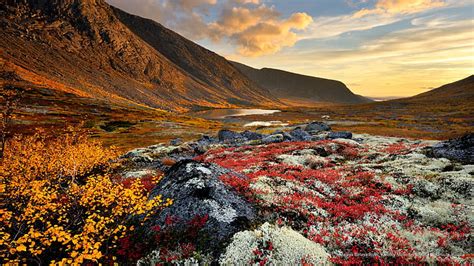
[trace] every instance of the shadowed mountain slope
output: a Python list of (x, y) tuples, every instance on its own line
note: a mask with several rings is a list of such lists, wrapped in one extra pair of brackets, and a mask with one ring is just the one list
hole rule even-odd
[(456, 98), (464, 100), (469, 100), (474, 101), (474, 74), (464, 79), (451, 83), (442, 86), (423, 93), (403, 100), (439, 100), (456, 99)]
[(345, 84), (339, 81), (315, 77), (297, 74), (276, 69), (266, 68), (256, 69), (240, 63), (232, 62), (239, 70), (252, 80), (262, 87), (269, 90), (272, 94), (281, 99), (300, 99), (305, 101), (309, 101), (327, 103), (346, 103), (350, 104), (371, 102), (371, 100), (355, 94), (350, 91)]
[(84, 97), (103, 99), (110, 101), (180, 111), (203, 107), (272, 106), (280, 104), (265, 91), (243, 75), (225, 59), (188, 40), (152, 21), (128, 14), (110, 6), (102, 0), (65, 0), (57, 1), (10, 0), (0, 6), (0, 47), (2, 51), (0, 61), (4, 69), (12, 70), (22, 79), (37, 85), (68, 92)]

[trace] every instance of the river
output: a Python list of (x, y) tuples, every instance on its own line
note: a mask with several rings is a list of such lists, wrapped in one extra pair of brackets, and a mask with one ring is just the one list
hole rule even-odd
[(193, 113), (193, 116), (197, 116), (206, 119), (216, 120), (220, 120), (228, 118), (238, 117), (252, 115), (261, 115), (272, 114), (277, 113), (282, 111), (278, 110), (258, 109), (213, 109), (211, 110), (201, 111)]

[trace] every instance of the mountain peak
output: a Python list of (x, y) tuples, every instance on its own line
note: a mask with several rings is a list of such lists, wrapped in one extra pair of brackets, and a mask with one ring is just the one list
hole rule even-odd
[(46, 83), (54, 89), (76, 92), (89, 97), (136, 104), (172, 110), (187, 110), (197, 107), (233, 107), (275, 105), (279, 104), (267, 91), (261, 88), (243, 75), (225, 59), (188, 40), (155, 22), (132, 15), (110, 6), (102, 0), (55, 0), (51, 1), (15, 0), (0, 8), (6, 19), (1, 20), (0, 46), (5, 52), (1, 57), (23, 73), (22, 78), (35, 84), (41, 79), (41, 85)]

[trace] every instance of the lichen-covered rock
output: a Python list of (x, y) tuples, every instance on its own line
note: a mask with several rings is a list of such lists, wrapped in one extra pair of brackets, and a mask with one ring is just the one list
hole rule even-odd
[(352, 133), (350, 132), (344, 131), (340, 131), (338, 132), (330, 132), (327, 137), (329, 139), (351, 139), (352, 137)]
[(229, 130), (220, 130), (218, 133), (218, 137), (219, 141), (224, 142), (233, 142), (240, 141), (244, 139), (246, 139), (240, 133)]
[(312, 122), (305, 127), (305, 131), (311, 132), (326, 131), (330, 131), (331, 129), (331, 127), (327, 124), (323, 122)]
[(197, 162), (190, 160), (184, 160), (179, 162), (169, 169), (162, 181), (152, 190), (150, 198), (161, 194), (164, 198), (169, 198), (173, 199), (173, 205), (166, 208), (157, 215), (152, 217), (150, 226), (157, 225), (163, 226), (167, 217), (172, 217), (179, 224), (186, 224), (196, 217), (209, 216), (208, 221), (203, 229), (204, 231), (209, 233), (208, 245), (213, 246), (217, 246), (223, 241), (229, 238), (236, 232), (240, 231), (253, 222), (255, 218), (255, 212), (252, 205), (240, 197), (220, 180), (218, 177), (229, 172), (229, 170), (210, 164)]
[(320, 245), (307, 239), (297, 232), (288, 227), (278, 227), (265, 222), (259, 229), (252, 231), (245, 231), (235, 234), (231, 242), (227, 247), (225, 252), (221, 257), (219, 261), (221, 265), (257, 265), (263, 261), (265, 265), (300, 265), (304, 263), (315, 265), (329, 264), (329, 255)]
[(307, 132), (303, 130), (299, 127), (298, 127), (289, 132), (289, 133), (294, 141), (308, 141), (312, 139), (312, 136)]
[(275, 135), (270, 135), (265, 137), (262, 139), (262, 143), (267, 144), (280, 142), (284, 141), (284, 137), (283, 134), (273, 134)]
[(247, 139), (250, 140), (259, 140), (263, 138), (263, 135), (259, 133), (255, 132), (252, 132), (247, 130), (247, 131), (242, 132), (241, 135)]
[(433, 146), (429, 154), (434, 157), (442, 157), (457, 161), (468, 164), (474, 164), (474, 133), (470, 133), (460, 138), (454, 139), (439, 143), (437, 145)]

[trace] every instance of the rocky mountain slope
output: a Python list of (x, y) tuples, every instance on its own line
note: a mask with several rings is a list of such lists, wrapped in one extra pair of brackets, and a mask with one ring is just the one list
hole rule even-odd
[[(140, 266), (167, 262), (190, 263), (205, 263), (217, 262), (222, 265), (245, 264), (271, 265), (322, 264), (334, 263), (347, 264), (370, 264), (469, 263), (469, 254), (473, 253), (472, 241), (473, 207), (472, 193), (474, 185), (472, 158), (466, 162), (473, 150), (464, 149), (474, 140), (472, 134), (455, 141), (440, 143), (436, 141), (413, 140), (343, 132), (332, 132), (330, 127), (324, 123), (316, 122), (306, 125), (293, 126), (266, 135), (251, 131), (239, 132), (223, 130), (215, 137), (206, 136), (198, 140), (184, 143), (175, 140), (171, 145), (161, 144), (131, 151), (123, 156), (135, 165), (122, 174), (124, 180), (153, 176), (161, 171), (166, 172), (162, 181), (152, 189), (152, 194), (174, 199), (174, 204), (144, 225), (147, 237), (154, 239), (167, 239), (168, 243), (178, 240), (179, 244), (158, 247), (151, 251), (141, 252)], [(129, 244), (137, 250), (146, 250), (144, 238), (132, 238), (138, 240)], [(188, 252), (192, 246), (193, 256)]]
[(303, 75), (298, 74), (275, 69), (268, 68), (256, 69), (240, 63), (232, 62), (239, 70), (252, 80), (261, 86), (267, 89), (279, 99), (301, 100), (305, 102), (309, 101), (322, 103), (348, 103), (350, 104), (371, 102), (371, 100), (355, 94), (350, 91), (345, 84), (339, 81)]
[(448, 99), (455, 100), (470, 101), (474, 101), (474, 75), (473, 75), (461, 80), (441, 86), (441, 87), (433, 89), (424, 93), (411, 97), (405, 100), (420, 101), (424, 100), (427, 101), (442, 101)]
[[(186, 110), (196, 107), (220, 107), (268, 105), (279, 104), (268, 93), (243, 75), (226, 60), (152, 21), (133, 16), (110, 6), (102, 0), (32, 1), (10, 0), (0, 6), (1, 20), (0, 43), (2, 68), (16, 73), (20, 78), (33, 84), (71, 93), (84, 97), (103, 99), (108, 101), (147, 106), (172, 110)], [(8, 82), (7, 76), (2, 74), (2, 82)]]

